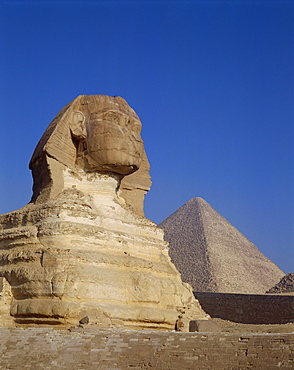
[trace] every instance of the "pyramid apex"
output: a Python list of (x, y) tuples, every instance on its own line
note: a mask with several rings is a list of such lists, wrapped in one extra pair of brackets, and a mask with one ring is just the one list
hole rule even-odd
[(190, 203), (207, 203), (203, 198), (199, 197), (195, 197), (193, 198), (192, 198), (185, 204)]

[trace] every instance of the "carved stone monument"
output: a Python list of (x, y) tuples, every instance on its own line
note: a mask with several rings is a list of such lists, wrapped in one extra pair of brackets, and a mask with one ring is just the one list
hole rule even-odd
[(11, 292), (9, 296), (10, 314), (16, 324), (74, 325), (84, 318), (97, 325), (135, 328), (172, 329), (177, 325), (179, 329), (187, 329), (189, 319), (208, 319), (193, 295), (190, 286), (182, 282), (179, 273), (171, 262), (168, 252), (168, 243), (163, 240), (163, 231), (143, 215), (144, 196), (150, 187), (149, 165), (140, 134), (142, 123), (123, 98), (100, 95), (92, 96), (81, 95), (61, 110), (48, 127), (34, 151), (30, 164), (34, 180), (32, 202), (19, 210), (0, 216), (0, 274)]

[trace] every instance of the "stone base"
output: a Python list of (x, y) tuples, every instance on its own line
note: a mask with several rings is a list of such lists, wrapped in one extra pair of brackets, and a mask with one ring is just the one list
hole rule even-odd
[(221, 332), (221, 329), (219, 325), (211, 320), (191, 320), (189, 324), (189, 332)]

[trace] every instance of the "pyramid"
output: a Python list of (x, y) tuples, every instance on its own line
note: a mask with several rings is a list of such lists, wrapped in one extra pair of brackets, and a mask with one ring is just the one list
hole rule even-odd
[(265, 293), (274, 294), (281, 294), (281, 293), (285, 294), (289, 294), (289, 293), (293, 294), (294, 292), (294, 273), (289, 273), (282, 278), (278, 284), (277, 284)]
[(254, 294), (263, 294), (278, 282), (285, 274), (275, 264), (259, 251), (257, 247), (251, 242), (229, 222), (208, 204), (204, 199), (197, 197), (190, 200), (158, 225), (165, 231), (165, 240), (169, 242), (169, 251), (172, 261), (180, 272), (183, 280), (191, 285), (194, 291)]

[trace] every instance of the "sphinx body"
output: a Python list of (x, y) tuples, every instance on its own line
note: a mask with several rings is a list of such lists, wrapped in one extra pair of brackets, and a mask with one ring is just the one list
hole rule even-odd
[(192, 319), (203, 319), (207, 317), (193, 296), (190, 286), (182, 283), (180, 275), (172, 263), (168, 254), (168, 245), (163, 239), (163, 231), (144, 217), (143, 210), (144, 195), (150, 187), (149, 165), (140, 134), (141, 122), (136, 114), (121, 97), (93, 96), (82, 95), (77, 98), (61, 110), (48, 127), (36, 148), (30, 163), (34, 180), (32, 201), (22, 209), (0, 216), (0, 274), (11, 289), (10, 314), (17, 325), (26, 324), (74, 325), (87, 315), (92, 324), (136, 328), (174, 329), (179, 319), (184, 322), (186, 317), (193, 315)]

